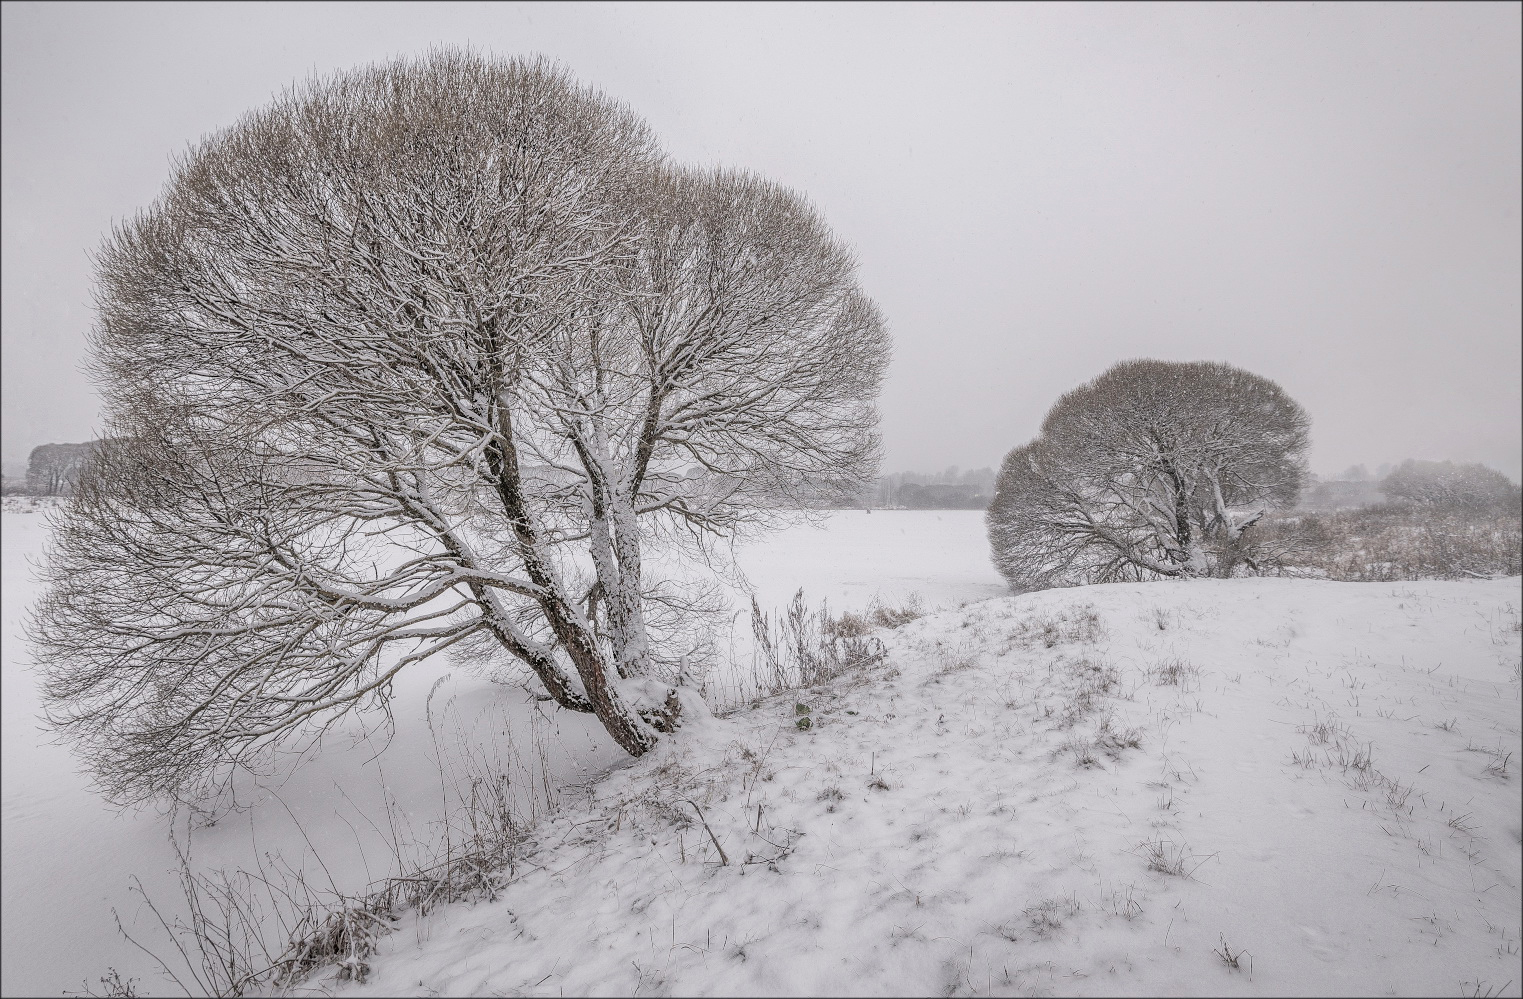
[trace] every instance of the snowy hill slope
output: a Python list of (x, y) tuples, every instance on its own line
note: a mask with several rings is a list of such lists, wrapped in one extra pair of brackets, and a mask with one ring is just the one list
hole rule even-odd
[(584, 801), (541, 825), (496, 902), (453, 905), (410, 921), (382, 941), (367, 983), (336, 985), (341, 994), (1263, 994), (1520, 994), (1520, 585), (1516, 580), (1354, 584), (1269, 579), (1105, 586), (994, 599), (919, 620), (888, 635), (888, 662), (826, 686), (779, 697), (731, 717), (691, 723), (680, 738), (590, 787)]

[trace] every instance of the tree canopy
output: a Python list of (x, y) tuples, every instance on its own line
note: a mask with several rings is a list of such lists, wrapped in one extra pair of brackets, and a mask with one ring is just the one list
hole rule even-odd
[(1219, 362), (1125, 361), (1061, 397), (1046, 415), (1038, 438), (1009, 452), (1002, 465), (987, 520), (995, 564), (1016, 589), (1100, 582), (1230, 574), (1238, 565), (1256, 566), (1256, 556), (1246, 532), (1273, 506), (1294, 504), (1304, 474), (1309, 422), (1303, 410), (1272, 381)]
[(1519, 505), (1520, 488), (1503, 474), (1482, 464), (1423, 461), (1409, 459), (1389, 474), (1378, 486), (1389, 499), (1424, 506), (1474, 511), (1515, 508)]
[(699, 599), (642, 568), (650, 547), (700, 554), (804, 493), (854, 495), (877, 470), (876, 397), (890, 349), (880, 313), (857, 285), (854, 257), (799, 194), (742, 171), (689, 169), (669, 162), (638, 115), (543, 60), (491, 59), (448, 50), (307, 82), (189, 151), (152, 207), (116, 228), (99, 255), (99, 323), (92, 342), (111, 432), (60, 522), (47, 573), (49, 588), (31, 623), (52, 718), (86, 750), (108, 795), (126, 799), (180, 792), (297, 733), (328, 725), (357, 707), (383, 703), (396, 672), (447, 649), (486, 646), (522, 664), (563, 708), (594, 713), (624, 749), (639, 755), (679, 722), (678, 669), (700, 652)]

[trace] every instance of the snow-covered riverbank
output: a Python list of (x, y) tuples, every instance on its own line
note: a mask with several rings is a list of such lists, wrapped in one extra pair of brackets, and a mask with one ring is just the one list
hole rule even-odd
[[(442, 665), (403, 680), (391, 739), (330, 740), (313, 759), (194, 837), (197, 867), (251, 866), (256, 846), (311, 868), (315, 857), (350, 891), (387, 872), (388, 845), (366, 824), (393, 806), (421, 843), (440, 806), (425, 704), (440, 674), (455, 674), (434, 694), (435, 717), (465, 732), (444, 754), (498, 753), (559, 810), (536, 827), (535, 848), (498, 903), (449, 906), (386, 938), (366, 986), (327, 984), (370, 994), (589, 993), (968, 993), (1519, 994), (1519, 580), (1367, 584), (1266, 580), (1098, 587), (1008, 598), (989, 564), (978, 512), (846, 511), (740, 552), (762, 606), (780, 606), (800, 587), (838, 612), (919, 595), (932, 615), (883, 635), (891, 657), (875, 670), (688, 728), (678, 742), (631, 766), (585, 718), (536, 711), (525, 695)], [(148, 995), (173, 990), (116, 931), (110, 911), (162, 950), (152, 917), (127, 887), (136, 875), (159, 903), (179, 901), (163, 817), (115, 814), (91, 795), (65, 749), (48, 744), (18, 631), (46, 530), (38, 513), (4, 514), (4, 994), (58, 994), (115, 967)], [(502, 744), (505, 731), (547, 747), (546, 767)], [(587, 797), (555, 793), (613, 769)]]
[[(167, 838), (168, 821), (153, 811), (120, 815), (93, 795), (71, 758), (37, 723), (40, 707), (19, 626), (37, 592), (32, 565), (43, 554), (46, 503), (10, 502), (3, 516), (3, 799), (3, 931), (0, 935), (0, 993), (58, 995), (115, 968), (148, 995), (174, 992), (150, 960), (118, 934), (111, 910), (116, 908), (128, 930), (163, 951), (168, 945), (129, 879), (140, 878), (148, 894), (172, 915), (180, 903), (176, 856)], [(526, 807), (623, 761), (624, 755), (585, 717), (539, 710), (521, 689), (495, 685), (441, 661), (398, 678), (395, 731), (332, 737), (308, 762), (262, 787), (248, 787), (248, 807), (194, 831), (196, 868), (252, 867), (259, 852), (273, 851), (300, 868), (321, 868), (348, 892), (388, 873), (391, 845), (381, 830), (391, 802), (423, 852), (440, 809), (439, 776), (425, 708), (436, 679), (451, 674), (433, 696), (433, 711), (461, 733), (442, 740), (444, 756), (498, 758), (522, 789), (539, 788)], [(802, 524), (741, 550), (740, 560), (764, 607), (780, 606), (802, 585), (811, 601), (829, 599), (833, 610), (860, 609), (877, 597), (894, 601), (919, 593), (929, 606), (949, 606), (1001, 592), (1004, 586), (988, 563), (981, 514), (975, 511), (848, 511), (826, 516), (821, 527)]]
[(536, 844), (494, 903), (451, 905), (385, 938), (366, 986), (338, 986), (345, 995), (768, 994), (1519, 995), (1520, 982), (1519, 580), (1362, 584), (1267, 579), (1106, 586), (989, 600), (915, 622), (892, 634), (890, 660), (873, 670), (692, 728), (668, 747), (617, 772), (537, 830)]

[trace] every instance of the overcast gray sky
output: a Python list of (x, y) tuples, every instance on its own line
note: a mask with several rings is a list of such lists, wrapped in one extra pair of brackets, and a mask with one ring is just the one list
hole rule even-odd
[(888, 470), (989, 466), (1030, 437), (1057, 396), (1125, 357), (1222, 360), (1275, 379), (1313, 415), (1313, 468), (1324, 473), (1413, 457), (1483, 462), (1520, 477), (1520, 115), (1520, 4), (1142, 5), (209, 5), (5, 3), (3, 16), (3, 458), (12, 470), (36, 444), (90, 437), (98, 404), (82, 366), (90, 313), (90, 255), (112, 223), (151, 201), (166, 178), (170, 156), (301, 77), (453, 42), (500, 54), (545, 53), (644, 114), (677, 158), (751, 168), (806, 192), (859, 252), (865, 287), (883, 306), (895, 336), (895, 359), (882, 401)]

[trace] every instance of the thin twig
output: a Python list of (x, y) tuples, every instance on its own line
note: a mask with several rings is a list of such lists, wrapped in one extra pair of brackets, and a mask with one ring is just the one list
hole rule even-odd
[(707, 823), (703, 813), (697, 804), (690, 799), (682, 799), (694, 808), (698, 815), (700, 820), (719, 853), (722, 866), (727, 866), (728, 862), (728, 858), (714, 833)]

